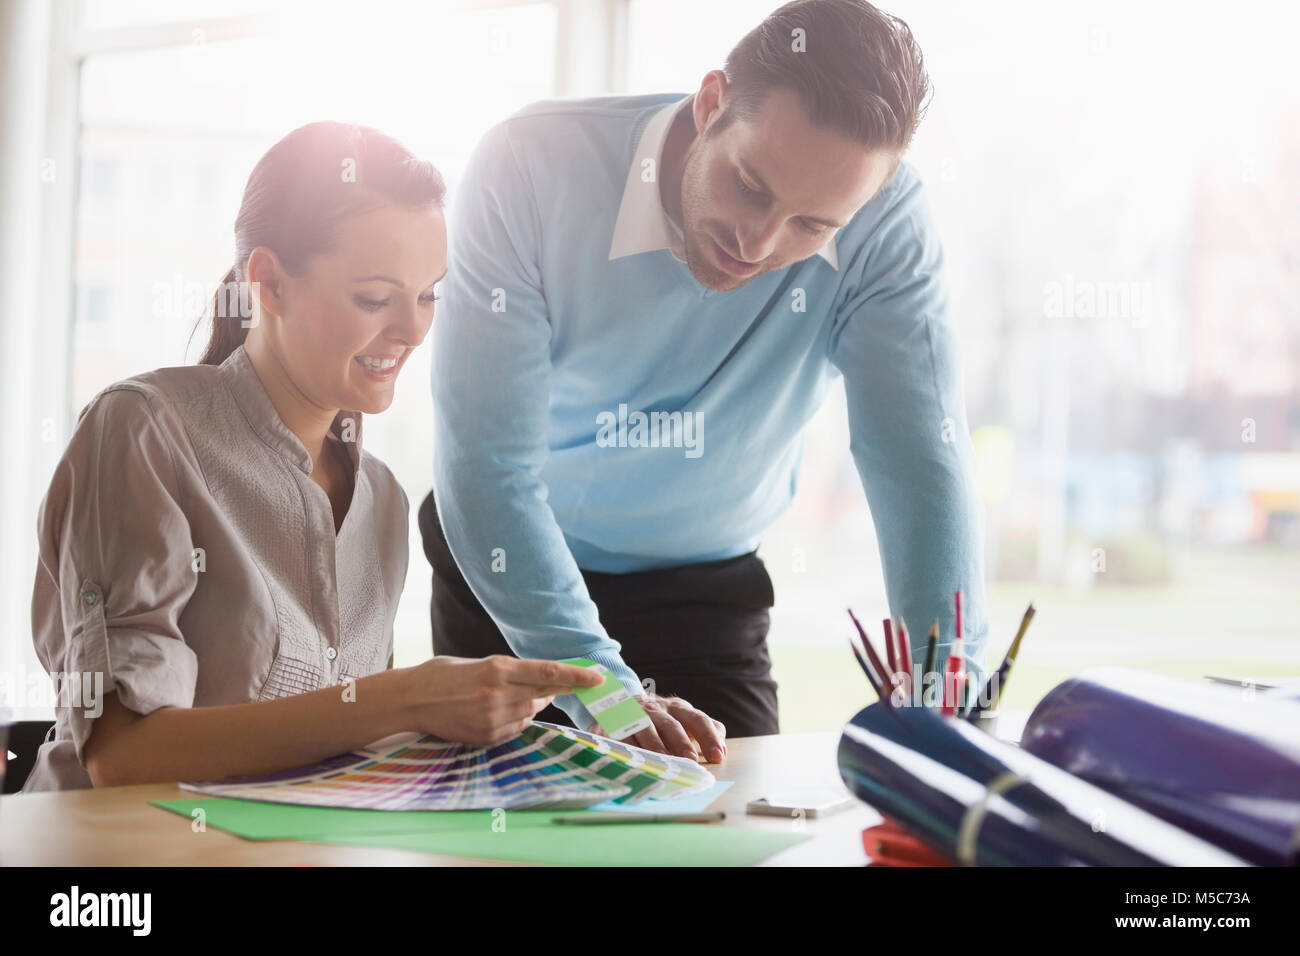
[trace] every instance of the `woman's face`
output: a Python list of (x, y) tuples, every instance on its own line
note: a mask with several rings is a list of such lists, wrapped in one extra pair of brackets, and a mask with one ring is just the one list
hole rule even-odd
[(368, 414), (386, 410), (393, 400), (396, 376), (430, 330), (434, 312), (434, 286), (446, 272), (447, 240), (444, 216), (437, 207), (402, 207), (385, 204), (375, 209), (346, 219), (339, 224), (330, 252), (315, 256), (297, 276), (279, 270), (278, 314), (262, 329), (283, 368), (304, 399), (324, 410), (348, 409)]

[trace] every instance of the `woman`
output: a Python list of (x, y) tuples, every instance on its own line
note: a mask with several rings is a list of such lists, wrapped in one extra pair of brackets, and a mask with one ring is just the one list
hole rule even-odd
[(396, 377), (433, 322), (435, 285), (447, 268), (443, 181), (435, 168), (376, 130), (344, 124), (318, 122), (295, 130), (269, 150), (250, 175), (235, 226), (236, 258), (213, 303), (213, 334), (199, 365), (155, 370), (109, 386), (86, 407), (52, 480), (38, 520), (40, 558), (33, 600), (34, 642), (59, 691), (57, 722), (24, 788), (29, 791), (255, 774), (300, 765), (409, 729), (474, 744), (498, 743), (517, 734), (553, 697), (602, 680), (590, 670), (542, 660), (436, 658), (415, 667), (392, 670), (393, 622), (407, 567), (408, 501), (389, 469), (362, 448), (362, 417), (391, 405)]

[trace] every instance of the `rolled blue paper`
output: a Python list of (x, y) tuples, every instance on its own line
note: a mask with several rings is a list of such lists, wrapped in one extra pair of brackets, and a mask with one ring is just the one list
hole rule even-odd
[(1044, 697), (1028, 719), (1020, 744), (1025, 750), (1215, 844), (1256, 864), (1295, 865), (1300, 861), (1300, 707), (1294, 685), (1275, 691), (1181, 679), (1126, 669), (1110, 668), (1091, 671), (1061, 684)]
[(1244, 861), (1012, 745), (1004, 743), (960, 719), (946, 718), (933, 708), (890, 707), (877, 703), (857, 713), (843, 731), (838, 751), (840, 775), (855, 795), (955, 862), (979, 865), (1083, 866), (1236, 866)]

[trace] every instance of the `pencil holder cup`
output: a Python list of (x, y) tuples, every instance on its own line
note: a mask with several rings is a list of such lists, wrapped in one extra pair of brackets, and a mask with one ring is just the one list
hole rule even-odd
[(999, 712), (995, 710), (991, 713), (984, 713), (969, 719), (968, 723), (973, 726), (990, 734), (996, 736), (997, 727), (999, 716)]

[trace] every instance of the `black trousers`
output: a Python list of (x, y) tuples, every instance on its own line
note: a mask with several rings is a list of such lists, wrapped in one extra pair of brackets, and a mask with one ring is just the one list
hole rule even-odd
[[(761, 559), (754, 552), (729, 559), (651, 571), (620, 574), (581, 572), (605, 630), (622, 645), (621, 657), (659, 696), (678, 696), (725, 725), (728, 738), (779, 733), (776, 683), (771, 676), (767, 639), (774, 596), (771, 580)], [(497, 654), (514, 655), (506, 641), (461, 574), (448, 548), (431, 493), (418, 510), (424, 550), (433, 570), (431, 621), (434, 654), (475, 658)], [(536, 719), (564, 725), (572, 724), (567, 715), (551, 704)]]

